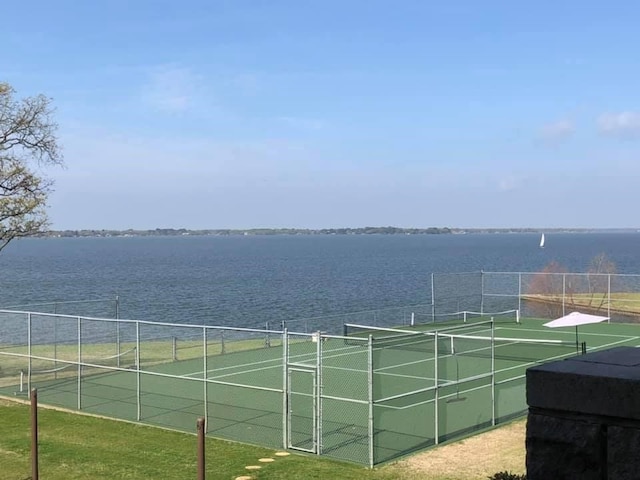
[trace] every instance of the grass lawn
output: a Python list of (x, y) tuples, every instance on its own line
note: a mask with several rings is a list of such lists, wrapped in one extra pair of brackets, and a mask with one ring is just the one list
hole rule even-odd
[[(48, 480), (99, 479), (175, 479), (196, 478), (196, 436), (140, 425), (49, 409), (39, 408), (39, 443), (40, 477)], [(206, 452), (207, 478), (224, 480), (245, 476), (254, 479), (305, 479), (384, 480), (400, 479), (415, 480), (456, 480), (484, 478), (495, 472), (515, 468), (522, 471), (524, 454), (523, 422), (429, 451), (381, 468), (369, 470), (359, 466), (308, 456), (292, 454), (285, 457), (277, 457), (274, 450), (208, 438)], [(3, 480), (22, 480), (30, 478), (30, 413), (28, 404), (0, 399), (0, 470)], [(249, 471), (245, 466), (262, 465), (261, 470)], [(273, 463), (260, 463), (260, 458), (274, 458)], [(511, 446), (511, 450), (499, 447), (500, 442)], [(479, 445), (486, 446), (478, 453)], [(473, 457), (478, 456), (478, 462), (474, 462)]]

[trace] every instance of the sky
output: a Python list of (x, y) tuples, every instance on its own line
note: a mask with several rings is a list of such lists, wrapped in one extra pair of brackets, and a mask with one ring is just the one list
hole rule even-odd
[(53, 99), (66, 168), (48, 168), (44, 173), (56, 182), (48, 207), (52, 229), (257, 228), (329, 228), (375, 226), (480, 228), (559, 227), (605, 228), (640, 227), (640, 219), (633, 213), (640, 200), (640, 62), (638, 58), (640, 3), (635, 1), (515, 1), (241, 0), (226, 1), (102, 0), (35, 1), (6, 3), (2, 10), (0, 81), (10, 82), (19, 97), (43, 94)]

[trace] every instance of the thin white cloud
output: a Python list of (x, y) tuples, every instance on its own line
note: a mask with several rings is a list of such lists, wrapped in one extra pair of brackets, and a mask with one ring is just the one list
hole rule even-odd
[(572, 136), (575, 130), (573, 123), (570, 120), (562, 119), (557, 121), (549, 123), (543, 126), (540, 132), (540, 139), (546, 143), (555, 144), (566, 140)]
[(521, 189), (526, 179), (521, 176), (513, 175), (508, 175), (498, 179), (498, 190), (502, 192), (507, 192)]
[(599, 132), (604, 135), (617, 138), (628, 139), (640, 138), (640, 112), (624, 111), (626, 112), (610, 113), (602, 114), (597, 120)]
[(298, 117), (288, 116), (278, 117), (278, 120), (283, 123), (290, 127), (297, 129), (304, 130), (319, 130), (324, 129), (325, 125), (323, 121), (318, 119)]
[(199, 93), (201, 81), (200, 77), (187, 68), (166, 65), (155, 68), (150, 74), (148, 82), (144, 87), (142, 94), (142, 98), (145, 103), (153, 109), (170, 113), (180, 113), (188, 110), (196, 104), (196, 98)]

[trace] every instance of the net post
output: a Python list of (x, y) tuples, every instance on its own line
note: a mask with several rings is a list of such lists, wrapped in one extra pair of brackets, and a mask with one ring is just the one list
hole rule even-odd
[(31, 469), (32, 471), (31, 480), (38, 480), (39, 476), (38, 453), (38, 434), (37, 395), (37, 389), (35, 388), (30, 391), (31, 419)]
[(520, 311), (522, 307), (521, 302), (522, 304), (522, 273), (519, 272), (518, 275), (518, 311)]
[(411, 312), (411, 318), (410, 322), (411, 322), (410, 324), (412, 327), (415, 326), (415, 312)]
[(225, 352), (225, 345), (224, 334), (224, 330), (220, 330), (220, 334), (221, 350), (221, 354), (224, 354)]
[(265, 347), (269, 348), (271, 346), (269, 330), (270, 324), (269, 326), (269, 321), (266, 321), (265, 324), (266, 335), (265, 336)]
[(467, 313), (468, 313), (467, 311), (463, 311), (463, 323), (467, 323)]
[(520, 316), (520, 309), (516, 309), (516, 323), (519, 324), (521, 323)]
[(197, 419), (196, 427), (197, 431), (198, 448), (197, 446), (197, 480), (205, 480), (205, 428), (206, 422), (204, 418), (201, 417)]

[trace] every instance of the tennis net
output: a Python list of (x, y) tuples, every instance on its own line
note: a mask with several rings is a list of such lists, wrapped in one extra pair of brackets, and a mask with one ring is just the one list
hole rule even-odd
[(502, 359), (522, 362), (539, 361), (569, 356), (586, 352), (586, 343), (567, 342), (562, 340), (501, 337), (462, 333), (458, 334), (413, 330), (376, 327), (366, 325), (344, 324), (344, 337), (373, 337), (373, 349), (395, 349), (424, 352), (436, 356), (451, 355)]
[(520, 312), (517, 308), (498, 312), (491, 312), (461, 311), (450, 313), (426, 313), (416, 312), (411, 315), (412, 325), (446, 324), (469, 323), (491, 321), (505, 324), (520, 323)]

